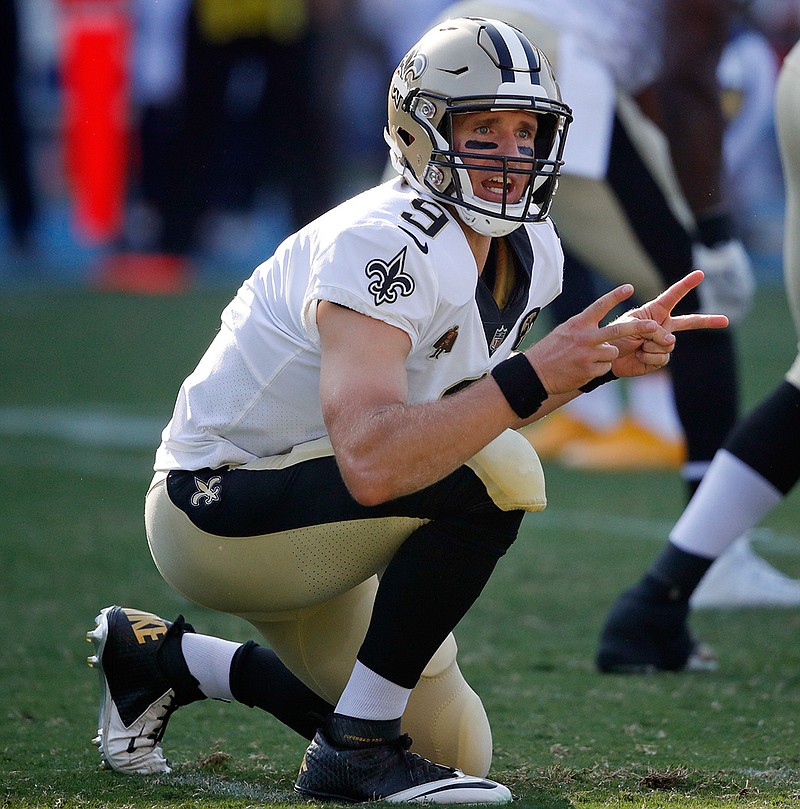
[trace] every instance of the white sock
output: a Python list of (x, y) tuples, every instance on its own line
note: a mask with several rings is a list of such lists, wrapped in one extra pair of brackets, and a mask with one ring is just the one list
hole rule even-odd
[(214, 637), (191, 633), (185, 633), (181, 639), (181, 648), (189, 671), (198, 681), (200, 691), (209, 698), (231, 701), (234, 699), (230, 689), (230, 669), (233, 656), (242, 644)]
[(669, 535), (670, 541), (683, 550), (708, 558), (717, 558), (740, 536), (753, 527), (784, 498), (781, 492), (744, 462), (724, 449), (720, 449), (716, 454), (698, 489)]
[(657, 371), (641, 377), (633, 377), (628, 380), (628, 399), (631, 416), (640, 425), (668, 440), (677, 440), (683, 436), (683, 430), (676, 409), (671, 378), (666, 371)]
[(564, 406), (570, 415), (595, 430), (601, 431), (610, 429), (616, 425), (622, 417), (623, 409), (622, 395), (619, 386), (619, 382), (612, 382), (601, 386), (590, 392), (582, 394)]
[(352, 674), (335, 708), (335, 712), (347, 716), (370, 720), (392, 720), (402, 716), (411, 693), (411, 689), (401, 687), (379, 675), (356, 660)]

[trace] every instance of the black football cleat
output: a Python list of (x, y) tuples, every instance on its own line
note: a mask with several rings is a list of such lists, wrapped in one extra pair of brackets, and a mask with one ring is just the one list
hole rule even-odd
[(510, 802), (513, 796), (505, 786), (484, 778), (466, 775), (459, 770), (436, 764), (408, 750), (411, 741), (407, 735), (399, 735), (393, 739), (377, 738), (371, 733), (345, 733), (346, 738), (360, 737), (353, 746), (335, 744), (329, 736), (342, 740), (341, 728), (368, 727), (371, 723), (335, 715), (328, 722), (326, 728), (318, 731), (306, 752), (295, 785), (295, 790), (300, 794), (317, 799), (350, 802), (383, 801), (393, 803), (479, 804)]
[(597, 669), (605, 673), (632, 674), (645, 674), (658, 672), (701, 671), (716, 670), (718, 663), (713, 650), (693, 639), (688, 627), (689, 604), (685, 601), (656, 600), (647, 598), (637, 586), (622, 593), (611, 608), (602, 631), (596, 658)]
[[(169, 773), (171, 769), (163, 753), (161, 741), (171, 715), (179, 706), (203, 697), (194, 683), (184, 682), (180, 699), (163, 672), (164, 645), (168, 638), (178, 640), (185, 631), (195, 631), (180, 617), (173, 623), (147, 612), (113, 606), (102, 610), (95, 620), (96, 628), (86, 634), (87, 640), (95, 645), (96, 654), (88, 658), (89, 665), (99, 670), (101, 695), (98, 733), (93, 743), (99, 748), (103, 768), (134, 774), (150, 774)], [(174, 650), (179, 654), (179, 644)]]

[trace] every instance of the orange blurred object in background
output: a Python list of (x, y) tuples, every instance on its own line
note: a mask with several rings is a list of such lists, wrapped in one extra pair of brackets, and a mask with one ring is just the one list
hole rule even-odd
[(130, 70), (129, 66), (131, 23), (127, 3), (122, 0), (60, 0), (62, 16), (62, 50), (63, 116), (66, 169), (73, 198), (73, 217), (77, 236), (89, 244), (100, 244), (111, 241), (121, 233), (124, 215), (129, 139)]

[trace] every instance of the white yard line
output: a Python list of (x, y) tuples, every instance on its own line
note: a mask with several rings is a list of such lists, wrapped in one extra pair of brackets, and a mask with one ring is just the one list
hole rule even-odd
[(144, 448), (156, 449), (166, 420), (137, 416), (116, 412), (110, 409), (41, 407), (28, 408), (5, 407), (0, 409), (0, 435), (55, 438), (83, 445), (137, 449)]

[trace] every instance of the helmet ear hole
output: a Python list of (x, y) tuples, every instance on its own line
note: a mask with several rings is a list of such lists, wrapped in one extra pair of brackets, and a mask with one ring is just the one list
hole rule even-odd
[(396, 132), (406, 146), (410, 146), (415, 140), (414, 136), (405, 129), (398, 127)]

